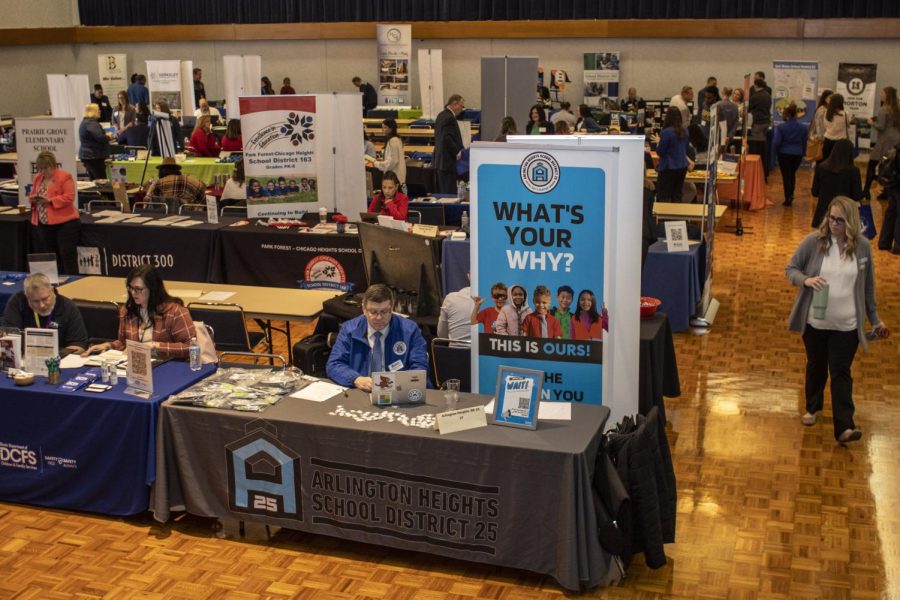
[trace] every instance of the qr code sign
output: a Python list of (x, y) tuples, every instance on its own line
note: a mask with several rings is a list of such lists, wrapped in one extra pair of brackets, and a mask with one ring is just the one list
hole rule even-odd
[(133, 372), (140, 375), (143, 375), (149, 372), (149, 365), (147, 359), (147, 355), (139, 352), (132, 352), (129, 358), (132, 365)]
[(678, 242), (683, 241), (683, 228), (671, 228), (671, 236), (672, 240)]

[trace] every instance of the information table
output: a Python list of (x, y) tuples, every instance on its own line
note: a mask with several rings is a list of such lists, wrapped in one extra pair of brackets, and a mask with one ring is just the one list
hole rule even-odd
[(98, 219), (91, 215), (81, 215), (82, 226), (79, 246), (89, 250), (90, 256), (81, 255), (79, 267), (81, 273), (123, 277), (135, 267), (147, 263), (157, 268), (164, 280), (193, 281), (206, 281), (210, 273), (217, 232), (227, 224), (236, 221), (233, 217), (223, 218), (219, 224), (206, 223), (206, 213), (195, 212), (187, 215), (191, 220), (204, 221), (186, 228), (173, 225), (161, 226), (159, 218), (143, 223), (98, 223)]
[[(219, 163), (217, 158), (197, 157), (190, 157), (179, 163), (182, 174), (193, 176), (207, 184), (212, 184), (215, 175), (220, 174), (228, 177), (233, 173), (234, 163)], [(110, 161), (112, 168), (124, 167), (126, 171), (126, 181), (130, 183), (139, 183), (144, 169), (144, 161), (140, 160), (133, 161)], [(157, 166), (162, 163), (162, 157), (150, 157), (144, 178), (144, 182), (158, 178), (158, 171)]]
[(667, 312), (673, 332), (686, 331), (690, 326), (690, 320), (700, 300), (706, 275), (705, 242), (692, 243), (688, 252), (668, 252), (665, 242), (658, 242), (650, 246), (642, 275), (641, 295), (658, 298), (662, 303), (658, 310)]
[[(320, 403), (287, 398), (260, 414), (163, 404), (161, 415), (157, 481), (152, 499), (155, 518), (166, 522), (175, 506), (197, 515), (263, 523), (359, 541), (548, 574), (568, 589), (611, 583), (619, 577), (614, 561), (599, 545), (591, 484), (608, 408), (573, 404), (571, 421), (540, 421), (537, 431), (492, 426), (440, 436), (436, 431), (405, 426), (398, 421), (358, 421), (335, 414), (338, 409), (379, 412), (363, 393), (355, 390)], [(427, 405), (384, 409), (411, 417), (443, 411), (441, 392), (428, 391)], [(461, 394), (460, 407), (483, 405), (489, 397)]]
[[(122, 379), (114, 389), (100, 394), (81, 391), (65, 393), (48, 384), (46, 378), (38, 377), (36, 383), (28, 387), (17, 387), (6, 377), (0, 378), (0, 394), (3, 398), (4, 417), (0, 421), (0, 500), (113, 515), (129, 515), (147, 511), (150, 489), (156, 475), (156, 431), (159, 405), (168, 396), (194, 384), (214, 371), (214, 366), (206, 366), (198, 372), (191, 372), (186, 362), (170, 361), (154, 369), (154, 397), (146, 400), (124, 394), (125, 383)], [(65, 382), (79, 371), (63, 369), (61, 381)]]
[(282, 229), (254, 224), (220, 228), (212, 269), (210, 275), (211, 280), (234, 284), (296, 288), (306, 286), (313, 288), (323, 284), (353, 285), (354, 291), (365, 291), (367, 282), (358, 235), (353, 234), (309, 233), (296, 228)]

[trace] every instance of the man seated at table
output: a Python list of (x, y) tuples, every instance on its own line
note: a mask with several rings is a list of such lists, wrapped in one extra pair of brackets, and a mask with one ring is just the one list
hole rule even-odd
[(24, 281), (24, 289), (13, 296), (6, 306), (3, 317), (3, 326), (23, 329), (28, 327), (57, 329), (60, 348), (73, 352), (82, 352), (87, 346), (88, 336), (82, 316), (74, 302), (56, 292), (47, 276), (39, 272), (28, 276)]
[(469, 285), (461, 289), (447, 294), (442, 303), (437, 328), (437, 337), (453, 340), (469, 341), (471, 337), (471, 315), (474, 309), (474, 304)]
[(219, 122), (221, 119), (221, 113), (215, 107), (211, 107), (205, 97), (199, 100), (198, 108), (194, 111), (194, 117), (197, 118), (206, 115), (210, 116), (212, 120)]
[[(157, 166), (159, 178), (150, 184), (145, 197), (149, 201), (166, 203), (167, 199), (174, 198), (181, 204), (205, 204), (205, 197), (206, 185), (198, 179), (190, 175), (182, 174), (181, 167), (176, 161), (174, 157), (165, 157), (161, 164)], [(170, 207), (170, 211), (174, 208), (178, 207)]]
[(429, 369), (426, 343), (417, 324), (411, 320), (392, 314), (393, 296), (391, 289), (382, 284), (374, 284), (367, 289), (363, 296), (362, 315), (346, 322), (342, 326), (326, 365), (327, 376), (338, 384), (344, 386), (352, 386), (369, 393), (372, 388), (371, 374), (375, 372)]

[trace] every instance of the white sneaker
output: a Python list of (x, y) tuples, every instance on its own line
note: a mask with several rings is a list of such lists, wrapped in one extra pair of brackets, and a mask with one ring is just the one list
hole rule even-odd
[(801, 421), (804, 426), (811, 426), (816, 424), (819, 412), (811, 413), (807, 412), (801, 417)]

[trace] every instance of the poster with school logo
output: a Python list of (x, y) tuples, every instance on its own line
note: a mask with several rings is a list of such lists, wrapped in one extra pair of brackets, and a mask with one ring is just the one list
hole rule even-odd
[(876, 80), (877, 64), (839, 63), (836, 91), (844, 97), (844, 105), (855, 120), (855, 126), (851, 123), (851, 137), (856, 133), (856, 141), (860, 148), (868, 149), (872, 147), (872, 129), (865, 119), (876, 116), (879, 100), (876, 93)]
[(146, 60), (148, 86), (152, 111), (154, 106), (163, 101), (167, 104), (170, 110), (177, 115), (180, 115), (183, 108), (182, 97), (182, 66), (180, 60)]
[(615, 100), (619, 95), (619, 72), (620, 52), (599, 52), (597, 53), (584, 53), (583, 77), (584, 81), (584, 102), (589, 106), (598, 106), (604, 98)]
[(406, 107), (411, 105), (410, 71), (411, 53), (411, 24), (377, 24), (378, 57), (378, 102), (379, 106)]
[(477, 148), (472, 154), (477, 193), (473, 234), (472, 282), (478, 296), (486, 299), (480, 308), (498, 313), (489, 328), (480, 326), (472, 362), (477, 363), (477, 389), (482, 393), (493, 393), (499, 366), (539, 369), (547, 372), (541, 400), (601, 404), (603, 371), (603, 320), (607, 174), (615, 158), (610, 153), (556, 149), (550, 150)]
[(243, 150), (248, 217), (302, 217), (305, 213), (318, 207), (318, 184), (316, 168), (316, 142), (318, 122), (316, 96), (311, 95), (241, 97), (239, 101), (244, 144)]

